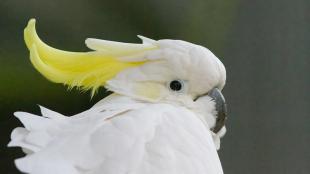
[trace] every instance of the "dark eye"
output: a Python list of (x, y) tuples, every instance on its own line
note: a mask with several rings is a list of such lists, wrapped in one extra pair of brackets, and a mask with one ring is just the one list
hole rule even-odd
[(183, 84), (184, 86), (183, 81), (179, 80), (174, 80), (170, 82), (169, 86), (172, 91), (181, 91), (183, 88)]

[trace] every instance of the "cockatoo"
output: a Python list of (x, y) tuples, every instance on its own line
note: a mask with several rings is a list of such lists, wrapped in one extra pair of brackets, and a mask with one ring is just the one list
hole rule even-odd
[(86, 39), (85, 44), (93, 51), (87, 52), (68, 52), (53, 48), (41, 41), (36, 32), (34, 19), (31, 19), (24, 31), (24, 38), (30, 53), (30, 59), (34, 67), (45, 77), (52, 82), (64, 84), (71, 88), (75, 87), (85, 90), (91, 90), (93, 96), (99, 87), (103, 86), (113, 93), (96, 104), (88, 110), (69, 117), (48, 109), (41, 107), (42, 116), (24, 112), (13, 113), (25, 126), (16, 128), (12, 131), (11, 140), (8, 146), (16, 146), (22, 148), (26, 156), (15, 160), (16, 167), (22, 172), (32, 174), (219, 174), (223, 173), (217, 151), (220, 145), (220, 139), (226, 132), (224, 124), (226, 117), (226, 107), (225, 100), (221, 93), (226, 81), (226, 70), (221, 61), (210, 51), (204, 47), (180, 40), (154, 40), (141, 36), (137, 36), (142, 40), (142, 44), (125, 43), (95, 39)]

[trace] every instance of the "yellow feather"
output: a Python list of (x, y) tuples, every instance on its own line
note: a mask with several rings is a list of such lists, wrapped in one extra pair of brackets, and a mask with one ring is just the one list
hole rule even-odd
[(136, 84), (135, 88), (135, 94), (142, 96), (150, 100), (155, 101), (159, 100), (162, 94), (165, 90), (161, 84), (155, 83), (150, 83), (146, 82), (144, 83), (140, 83)]
[[(110, 54), (98, 51), (86, 52), (71, 52), (59, 50), (51, 47), (41, 41), (36, 32), (35, 25), (35, 19), (31, 19), (24, 31), (24, 36), (25, 42), (30, 52), (30, 59), (35, 68), (45, 77), (55, 83), (62, 83), (71, 87), (79, 87), (85, 90), (92, 89), (92, 96), (99, 87), (104, 85), (109, 80), (125, 69), (138, 66), (146, 62), (122, 62), (114, 56), (118, 54)], [(150, 49), (141, 47), (140, 52), (144, 50), (148, 50)], [(116, 48), (115, 52), (122, 52), (122, 50), (117, 50)], [(128, 53), (128, 50), (124, 51)]]

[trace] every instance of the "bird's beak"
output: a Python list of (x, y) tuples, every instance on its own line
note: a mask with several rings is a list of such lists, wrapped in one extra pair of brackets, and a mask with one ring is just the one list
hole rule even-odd
[(215, 106), (217, 113), (216, 123), (212, 130), (214, 133), (218, 133), (225, 124), (225, 122), (227, 118), (227, 108), (226, 104), (225, 99), (221, 92), (218, 88), (213, 88), (212, 90), (208, 92), (208, 96), (212, 98), (215, 102), (216, 103)]

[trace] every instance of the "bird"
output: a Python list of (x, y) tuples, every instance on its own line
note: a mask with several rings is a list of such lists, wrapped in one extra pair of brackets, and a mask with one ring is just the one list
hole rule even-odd
[(112, 93), (84, 112), (69, 116), (57, 112), (40, 106), (41, 115), (18, 111), (14, 113), (24, 126), (13, 129), (8, 147), (21, 147), (26, 156), (14, 160), (18, 170), (24, 173), (35, 174), (223, 174), (223, 169), (217, 152), (220, 147), (220, 140), (226, 132), (225, 122), (227, 118), (227, 111), (225, 99), (221, 92), (225, 85), (226, 79), (226, 70), (224, 65), (210, 50), (205, 47), (181, 40), (164, 39), (155, 40), (139, 35), (143, 43), (129, 43), (89, 38), (85, 42), (90, 51), (86, 52), (77, 52), (65, 51), (51, 47), (42, 41), (36, 32), (35, 19), (30, 19), (24, 31), (24, 39), (29, 52), (30, 61), (36, 70), (51, 82), (63, 84), (69, 88), (76, 88), (83, 91), (90, 91), (92, 97), (102, 86)]

